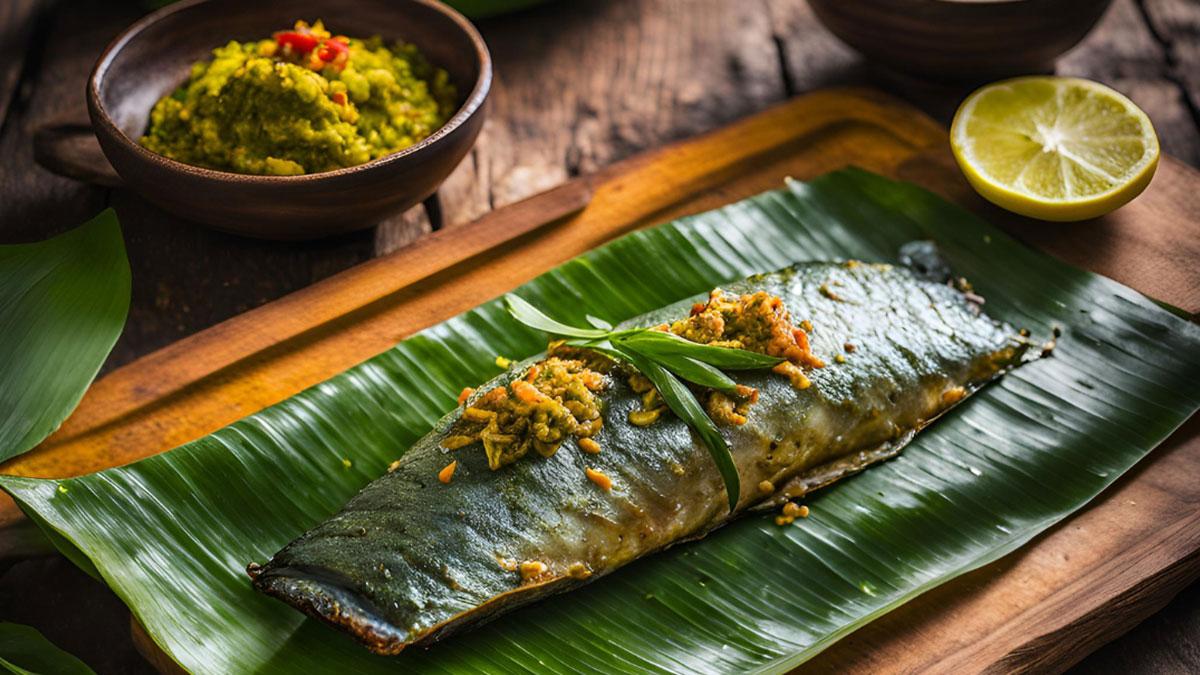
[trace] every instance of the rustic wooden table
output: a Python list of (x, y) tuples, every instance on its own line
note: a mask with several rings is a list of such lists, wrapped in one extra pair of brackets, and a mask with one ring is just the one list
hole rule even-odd
[[(870, 84), (900, 95), (945, 122), (964, 91), (895, 77), (870, 67), (825, 32), (802, 0), (599, 0), (591, 2), (561, 2), (479, 24), (495, 56), (497, 77), (489, 120), (477, 146), (441, 190), (445, 218), (450, 227), (639, 151), (711, 129), (800, 92), (827, 85)], [(0, 13), (0, 243), (36, 240), (73, 227), (106, 205), (116, 206), (123, 224), (135, 282), (127, 329), (106, 365), (108, 369), (355, 264), (405, 245), (429, 229), (420, 208), (368, 232), (298, 245), (260, 242), (217, 234), (171, 218), (129, 193), (92, 187), (52, 175), (35, 165), (31, 140), (35, 128), (53, 119), (83, 119), (83, 84), (93, 62), (106, 43), (144, 10), (138, 2), (3, 0)], [(1151, 115), (1166, 153), (1200, 166), (1200, 3), (1195, 0), (1117, 0), (1093, 34), (1058, 63), (1058, 72), (1101, 80), (1127, 93)], [(103, 673), (151, 672), (129, 642), (128, 612), (110, 592), (58, 556), (0, 564), (0, 620), (31, 624)], [(1200, 584), (1195, 584), (1156, 615), (1077, 666), (1080, 672), (1200, 672)]]

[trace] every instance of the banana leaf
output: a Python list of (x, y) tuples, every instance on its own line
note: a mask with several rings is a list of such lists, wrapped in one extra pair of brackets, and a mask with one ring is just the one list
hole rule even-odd
[(48, 240), (29, 244), (0, 246), (0, 461), (28, 451), (56, 429), (76, 406), (121, 334), (130, 303), (130, 272), (119, 224), (111, 208), (74, 230)]
[(544, 336), (520, 327), (495, 300), (427, 330), (341, 375), (193, 443), (128, 466), (62, 481), (2, 477), (0, 484), (77, 559), (89, 561), (167, 653), (193, 672), (355, 672), (782, 671), (801, 663), (857, 627), (935, 586), (1005, 555), (1091, 500), (1192, 414), (1200, 403), (1200, 330), (1126, 287), (1027, 249), (987, 223), (917, 187), (851, 168), (621, 238), (542, 275), (517, 290), (525, 298), (581, 326), (589, 314), (615, 322), (739, 277), (807, 259), (892, 260), (901, 244), (917, 238), (935, 239), (957, 272), (971, 279), (991, 315), (1048, 337), (1056, 327), (1063, 331), (1054, 355), (1019, 369), (949, 413), (895, 459), (813, 496), (811, 517), (798, 526), (778, 527), (766, 516), (749, 516), (705, 538), (635, 563), (581, 590), (554, 597), (427, 650), (413, 649), (391, 659), (370, 655), (351, 640), (250, 589), (243, 565), (264, 560), (292, 538), (327, 517), (453, 407), (459, 389), (496, 375), (495, 355), (520, 358), (544, 349)]
[(28, 626), (12, 623), (0, 623), (0, 672), (16, 675), (94, 675), (94, 671), (74, 656), (62, 650), (49, 641), (37, 630)]

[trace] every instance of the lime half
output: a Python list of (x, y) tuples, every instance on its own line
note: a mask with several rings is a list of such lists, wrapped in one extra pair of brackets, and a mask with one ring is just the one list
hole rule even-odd
[(1136, 197), (1149, 184), (1158, 163), (1159, 145), (1152, 125), (1146, 114), (1125, 96), (1104, 85), (1082, 79), (1046, 76), (1017, 78), (988, 85), (972, 93), (957, 110), (951, 129), (951, 148), (969, 183), (986, 199), (1008, 210), (1038, 219), (1057, 221), (1083, 220), (1106, 214)]

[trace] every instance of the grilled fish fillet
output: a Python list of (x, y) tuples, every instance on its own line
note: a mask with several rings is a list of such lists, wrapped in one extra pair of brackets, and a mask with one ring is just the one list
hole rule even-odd
[[(806, 372), (812, 385), (801, 390), (770, 370), (730, 373), (760, 393), (744, 425), (722, 427), (742, 480), (737, 509), (730, 513), (722, 480), (708, 452), (689, 427), (671, 414), (645, 428), (630, 424), (627, 417), (642, 401), (619, 374), (601, 394), (604, 424), (594, 439), (604, 449), (598, 454), (584, 453), (570, 439), (549, 459), (534, 454), (493, 471), (478, 444), (449, 452), (440, 445), (464, 410), (454, 411), (404, 454), (392, 471), (366, 486), (337, 514), (286, 546), (265, 565), (248, 567), (256, 588), (349, 633), (377, 654), (396, 654), (409, 645), (427, 643), (549, 594), (564, 591), (673, 544), (701, 536), (749, 509), (779, 504), (891, 456), (934, 418), (1021, 361), (1027, 345), (1014, 329), (982, 314), (976, 297), (898, 266), (849, 263), (804, 263), (725, 286), (732, 293), (766, 292), (782, 298), (795, 320), (811, 322), (811, 349), (828, 365)], [(634, 319), (629, 325), (648, 326), (688, 316), (689, 300)], [(481, 389), (498, 386), (523, 376), (536, 358), (516, 366)], [(608, 492), (584, 477), (587, 467), (601, 472), (613, 481)], [(444, 485), (437, 476), (452, 458), (459, 462), (450, 483)]]

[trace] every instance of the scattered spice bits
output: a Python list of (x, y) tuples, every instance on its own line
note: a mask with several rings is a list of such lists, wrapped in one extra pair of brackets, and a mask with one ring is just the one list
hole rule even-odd
[(961, 386), (956, 386), (948, 389), (942, 393), (941, 398), (942, 404), (947, 406), (952, 405), (962, 400), (967, 394), (966, 390)]
[(709, 392), (706, 398), (705, 407), (707, 413), (711, 419), (718, 423), (735, 426), (744, 425), (748, 420), (749, 408), (758, 401), (759, 394), (757, 390), (743, 385), (737, 385), (734, 392), (725, 392), (715, 391)]
[(341, 459), (343, 467), (347, 470), (351, 468), (353, 464), (351, 459), (346, 458)]
[(457, 400), (458, 405), (463, 405), (467, 401), (470, 396), (474, 394), (475, 389), (471, 387), (464, 387), (460, 393)]
[(401, 463), (399, 459), (393, 461), (388, 465), (387, 470), (388, 473), (392, 473), (396, 471), (400, 467)]
[(799, 505), (789, 501), (782, 506), (781, 514), (775, 517), (775, 523), (780, 526), (792, 524), (796, 518), (807, 518), (810, 513), (809, 507), (805, 505)]
[(438, 473), (438, 480), (445, 485), (450, 483), (457, 467), (457, 460), (453, 460)]
[(589, 480), (590, 480), (602, 489), (606, 491), (610, 491), (612, 487), (612, 480), (604, 472), (590, 468), (585, 468), (585, 474)]
[(629, 413), (628, 419), (631, 424), (642, 427), (648, 426), (659, 419), (663, 411), (660, 407), (652, 410), (634, 410)]
[(591, 438), (582, 438), (577, 442), (580, 449), (589, 454), (597, 454), (601, 452), (601, 447), (598, 442)]
[(507, 369), (511, 366), (512, 362), (511, 360), (505, 357), (497, 355), (494, 361), (497, 367), (499, 367), (503, 369)]
[(773, 483), (769, 480), (763, 480), (758, 484), (758, 488), (759, 492), (765, 495), (773, 493), (775, 491), (775, 487)]
[(976, 306), (985, 304), (986, 300), (984, 297), (969, 291), (963, 293), (965, 299)]
[(841, 354), (836, 354), (834, 357), (834, 361), (839, 364), (845, 364), (847, 360), (845, 356)]
[(809, 514), (809, 508), (805, 505), (799, 505), (793, 502), (788, 502), (783, 506), (782, 511), (783, 515), (792, 518), (806, 518)]
[(972, 285), (965, 277), (959, 277), (954, 282), (954, 287), (961, 292), (966, 300), (976, 306), (976, 309), (986, 302), (985, 298), (975, 293)]
[(782, 374), (786, 374), (789, 378), (791, 385), (796, 389), (801, 390), (806, 389), (811, 386), (811, 382), (805, 374), (790, 364), (786, 363), (782, 363), (775, 367), (772, 371)]
[(525, 561), (520, 563), (519, 568), (520, 575), (523, 581), (530, 581), (546, 573), (547, 569), (547, 565), (540, 561)]
[(823, 283), (819, 287), (819, 291), (822, 295), (831, 300), (841, 302), (845, 300), (830, 288), (828, 284)]
[(812, 324), (809, 320), (806, 319), (801, 321), (799, 325), (806, 333), (810, 334), (814, 332)]
[(781, 298), (763, 291), (739, 296), (728, 295), (719, 288), (713, 290), (707, 303), (694, 306), (690, 317), (675, 322), (669, 327), (669, 331), (694, 342), (757, 352), (784, 359), (771, 370), (788, 378), (796, 389), (804, 389), (812, 384), (801, 368), (822, 368), (825, 364), (811, 352), (808, 339), (812, 324), (806, 320), (796, 327)]
[(845, 353), (853, 353), (856, 351), (856, 347), (853, 343), (846, 342), (843, 346)]
[(641, 395), (641, 409), (632, 411), (628, 415), (629, 422), (636, 426), (648, 426), (658, 420), (667, 409), (667, 405), (649, 379), (637, 371), (632, 371), (628, 378), (628, 384), (634, 392)]
[(532, 367), (526, 377), (489, 390), (465, 408), (450, 434), (442, 442), (442, 447), (454, 450), (478, 441), (482, 443), (491, 469), (496, 470), (521, 458), (532, 448), (544, 457), (553, 456), (568, 437), (587, 438), (599, 432), (603, 425), (597, 393), (607, 387), (608, 380), (604, 374), (613, 365), (610, 360), (592, 353), (574, 358), (553, 355)]
[(1043, 346), (1041, 353), (1041, 357), (1048, 357), (1052, 354), (1057, 345), (1057, 339), (1062, 336), (1062, 331), (1060, 327), (1055, 326), (1052, 330), (1052, 339), (1046, 342)]
[(567, 575), (576, 579), (587, 579), (592, 575), (592, 571), (586, 563), (580, 562), (574, 562), (567, 569)]

